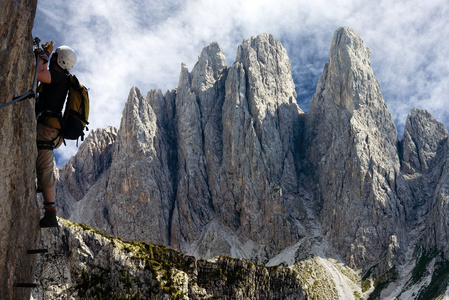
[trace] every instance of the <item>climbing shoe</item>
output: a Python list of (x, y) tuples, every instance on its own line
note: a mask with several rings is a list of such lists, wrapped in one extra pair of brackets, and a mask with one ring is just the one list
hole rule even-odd
[(44, 216), (40, 221), (40, 226), (41, 228), (54, 227), (59, 227), (56, 216), (56, 208), (50, 209), (45, 208), (45, 211)]

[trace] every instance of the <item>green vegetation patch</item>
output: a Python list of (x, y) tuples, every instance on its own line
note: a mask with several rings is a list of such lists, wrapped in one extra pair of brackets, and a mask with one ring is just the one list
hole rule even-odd
[(98, 268), (89, 272), (84, 269), (79, 273), (74, 286), (71, 288), (73, 289), (72, 293), (76, 294), (81, 299), (119, 299), (140, 300), (142, 296), (140, 289), (132, 289), (131, 277), (128, 272), (125, 276), (120, 275), (119, 283), (115, 283), (115, 287), (111, 285), (112, 279), (109, 271)]

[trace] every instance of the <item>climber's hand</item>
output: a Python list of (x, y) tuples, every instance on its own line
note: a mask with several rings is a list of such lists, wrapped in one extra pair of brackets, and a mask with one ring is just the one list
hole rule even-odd
[(48, 52), (48, 57), (50, 54), (53, 50), (53, 49), (55, 42), (52, 40), (50, 40), (50, 41), (44, 44), (42, 44), (42, 46), (43, 50)]
[(39, 48), (35, 50), (35, 52), (39, 57), (40, 58), (44, 60), (44, 63), (47, 63), (48, 62), (50, 53), (49, 52), (44, 50), (40, 48)]

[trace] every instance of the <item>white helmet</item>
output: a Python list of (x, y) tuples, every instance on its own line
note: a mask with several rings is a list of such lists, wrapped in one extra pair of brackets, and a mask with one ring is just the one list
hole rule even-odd
[(77, 57), (73, 49), (67, 46), (64, 45), (59, 47), (54, 51), (57, 53), (57, 62), (60, 67), (68, 71), (75, 65), (77, 61)]

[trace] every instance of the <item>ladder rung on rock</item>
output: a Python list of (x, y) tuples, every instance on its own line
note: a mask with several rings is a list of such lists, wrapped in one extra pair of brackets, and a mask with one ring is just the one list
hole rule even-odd
[(35, 283), (16, 283), (15, 282), (14, 287), (31, 288), (36, 288), (38, 285)]
[(48, 253), (48, 249), (30, 249), (32, 250), (27, 250), (28, 255), (29, 254), (33, 254)]

